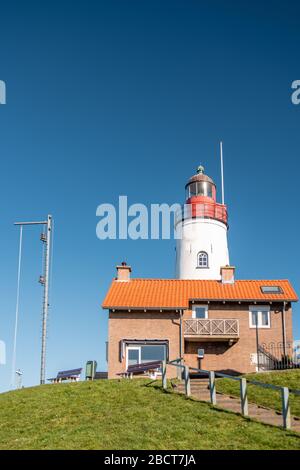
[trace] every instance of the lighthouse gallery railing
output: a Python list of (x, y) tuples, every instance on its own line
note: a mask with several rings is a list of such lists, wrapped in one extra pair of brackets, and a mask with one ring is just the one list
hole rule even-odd
[(217, 203), (213, 204), (197, 203), (192, 203), (190, 204), (184, 204), (181, 209), (176, 212), (175, 217), (175, 224), (181, 221), (192, 218), (210, 218), (215, 219), (224, 223), (227, 224), (227, 210), (225, 206)]

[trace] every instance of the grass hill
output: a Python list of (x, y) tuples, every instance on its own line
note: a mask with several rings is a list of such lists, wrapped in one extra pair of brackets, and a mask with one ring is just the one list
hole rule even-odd
[(0, 449), (173, 449), (300, 449), (300, 436), (283, 430), (248, 420), (229, 412), (213, 409), (209, 404), (198, 402), (168, 391), (162, 391), (160, 384), (142, 380), (107, 380), (67, 384), (47, 385), (10, 392), (0, 395)]
[[(246, 379), (281, 386), (287, 386), (291, 389), (300, 389), (300, 372), (299, 368), (294, 370), (289, 370), (265, 373), (259, 373), (247, 374)], [(279, 391), (258, 387), (250, 384), (248, 387), (248, 398), (250, 402), (280, 411), (282, 410), (281, 395)], [(217, 379), (217, 390), (223, 393), (235, 396), (239, 396), (240, 393), (239, 388), (239, 383), (229, 379)], [(300, 418), (300, 396), (290, 393), (290, 405), (292, 414)]]

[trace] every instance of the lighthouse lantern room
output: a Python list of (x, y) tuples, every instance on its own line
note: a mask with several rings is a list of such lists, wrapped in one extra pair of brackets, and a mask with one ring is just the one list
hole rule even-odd
[(216, 186), (212, 179), (205, 174), (203, 166), (199, 166), (195, 175), (191, 177), (186, 185), (186, 201), (180, 212), (176, 218), (176, 236), (177, 240), (176, 253), (176, 277), (180, 279), (203, 279), (220, 280), (221, 276), (220, 271), (221, 267), (229, 265), (229, 258), (227, 236), (228, 225), (227, 220), (227, 209), (225, 204), (216, 203)]

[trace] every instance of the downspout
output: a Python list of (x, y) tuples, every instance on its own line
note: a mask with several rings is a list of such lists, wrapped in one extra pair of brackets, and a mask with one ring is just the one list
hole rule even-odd
[(259, 352), (259, 344), (258, 327), (258, 313), (256, 309), (256, 341), (257, 357), (257, 369), (258, 373), (260, 369)]
[(286, 358), (286, 324), (285, 313), (286, 307), (286, 303), (284, 300), (283, 304), (282, 315), (282, 327), (283, 339), (283, 343), (284, 361)]
[(179, 338), (179, 355), (181, 359), (182, 357), (182, 318), (183, 312), (184, 311), (180, 310), (180, 326), (179, 331), (180, 329)]
[[(179, 351), (180, 359), (179, 364), (182, 365), (182, 321), (183, 311), (181, 308), (180, 312), (180, 316), (179, 333), (180, 334), (179, 341)], [(181, 380), (182, 378), (182, 371), (181, 367), (177, 367), (177, 378)]]

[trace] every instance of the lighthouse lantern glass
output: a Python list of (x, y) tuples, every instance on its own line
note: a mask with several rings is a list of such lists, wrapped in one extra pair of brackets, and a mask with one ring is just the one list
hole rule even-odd
[(197, 182), (193, 182), (188, 185), (186, 189), (186, 197), (189, 198), (195, 196), (203, 196), (212, 198), (212, 193), (213, 195), (212, 189), (212, 185), (210, 182), (206, 181), (199, 181)]

